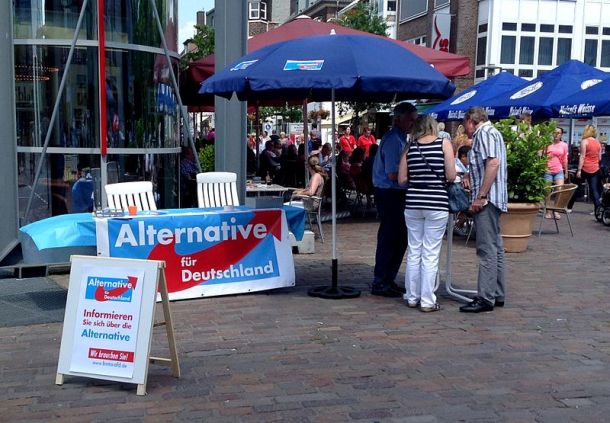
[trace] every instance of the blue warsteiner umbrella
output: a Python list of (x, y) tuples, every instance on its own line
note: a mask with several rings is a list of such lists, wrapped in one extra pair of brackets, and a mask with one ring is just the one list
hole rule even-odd
[[(436, 119), (441, 121), (462, 120), (466, 111), (471, 107), (476, 106), (489, 99), (513, 89), (524, 84), (527, 81), (508, 72), (501, 72), (471, 87), (435, 106), (428, 110), (426, 113), (431, 115)], [(488, 114), (492, 119), (494, 116), (494, 109), (489, 109)]]
[(518, 116), (524, 113), (531, 113), (534, 117), (543, 118), (553, 117), (553, 111), (551, 105), (555, 102), (579, 91), (608, 77), (607, 73), (576, 60), (571, 60), (550, 71), (510, 91), (482, 102), (479, 106), (494, 109), (494, 118), (501, 118), (511, 116)]
[[(244, 56), (202, 83), (199, 94), (214, 94), (230, 99), (234, 92), (240, 100), (305, 99), (312, 101), (332, 101), (332, 125), (335, 129), (335, 101), (373, 101), (384, 102), (418, 98), (446, 98), (452, 95), (455, 87), (449, 80), (425, 62), (410, 52), (390, 41), (382, 38), (363, 35), (331, 35), (304, 37), (270, 45)], [(351, 298), (360, 295), (360, 291), (350, 287), (337, 285), (338, 264), (336, 253), (336, 163), (333, 155), (331, 179), (332, 199), (332, 287), (315, 287), (308, 291), (310, 295), (326, 298)], [(332, 151), (336, 150), (332, 137)]]
[(610, 115), (610, 77), (602, 81), (552, 104), (552, 108), (555, 116), (569, 118), (584, 118), (594, 116), (606, 116)]

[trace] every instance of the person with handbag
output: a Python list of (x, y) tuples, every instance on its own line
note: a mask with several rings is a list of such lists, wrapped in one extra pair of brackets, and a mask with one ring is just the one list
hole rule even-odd
[(456, 176), (454, 153), (450, 140), (437, 137), (437, 123), (431, 116), (423, 115), (416, 120), (411, 133), (411, 140), (401, 158), (398, 175), (399, 184), (407, 187), (405, 198), (404, 213), (408, 234), (407, 267), (405, 282), (406, 293), (403, 297), (410, 308), (418, 308), (423, 312), (432, 312), (440, 310), (434, 291), (441, 247), (449, 216), (449, 201), (446, 183), (452, 183)]

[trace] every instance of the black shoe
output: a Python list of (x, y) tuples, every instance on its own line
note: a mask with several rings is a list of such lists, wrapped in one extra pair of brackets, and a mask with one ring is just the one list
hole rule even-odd
[(406, 293), (406, 289), (404, 287), (400, 286), (394, 282), (392, 282), (389, 288), (392, 290), (399, 292), (400, 294), (404, 294)]
[(496, 298), (495, 302), (494, 307), (504, 307), (505, 303), (505, 301), (503, 300), (497, 300)]
[(374, 287), (370, 290), (372, 295), (394, 298), (402, 296), (403, 295), (399, 292), (388, 287)]
[(461, 307), (460, 308), (460, 312), (477, 313), (484, 312), (493, 311), (494, 306), (484, 299), (480, 297), (475, 297), (473, 301), (470, 303)]

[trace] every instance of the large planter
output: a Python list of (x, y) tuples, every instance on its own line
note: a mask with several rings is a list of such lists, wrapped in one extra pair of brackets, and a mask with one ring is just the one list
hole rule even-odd
[(524, 252), (527, 248), (528, 242), (533, 230), (536, 217), (538, 213), (539, 207), (538, 203), (508, 203), (508, 212), (501, 215), (501, 228), (504, 247), (506, 252)]

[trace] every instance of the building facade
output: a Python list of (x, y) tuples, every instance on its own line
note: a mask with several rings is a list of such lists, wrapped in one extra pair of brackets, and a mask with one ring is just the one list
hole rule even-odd
[(437, 23), (448, 17), (450, 21), (448, 51), (470, 57), (473, 68), (473, 74), (455, 81), (459, 91), (499, 71), (507, 71), (528, 79), (536, 77), (571, 59), (576, 59), (610, 72), (610, 0), (399, 0), (397, 38), (433, 47), (434, 41), (440, 32)]
[[(158, 208), (178, 207), (180, 138), (177, 102), (171, 81), (169, 69), (150, 1), (117, 0), (89, 1), (83, 11), (83, 20), (69, 69), (66, 64), (84, 0), (13, 0), (13, 14), (16, 120), (16, 140), (18, 164), (18, 199), (21, 224), (60, 214), (89, 211), (104, 204), (102, 187), (109, 183), (143, 180), (153, 181)], [(177, 70), (177, 0), (156, 0), (159, 17), (175, 72)], [(36, 176), (49, 126), (51, 128), (48, 148), (38, 180)], [(98, 36), (99, 21), (98, 4), (103, 5), (103, 37)], [(50, 122), (57, 97), (59, 101), (55, 121)], [(67, 69), (65, 89), (60, 93), (60, 83)], [(32, 203), (28, 217), (24, 215), (28, 203)], [(106, 46), (100, 56), (100, 45)]]

